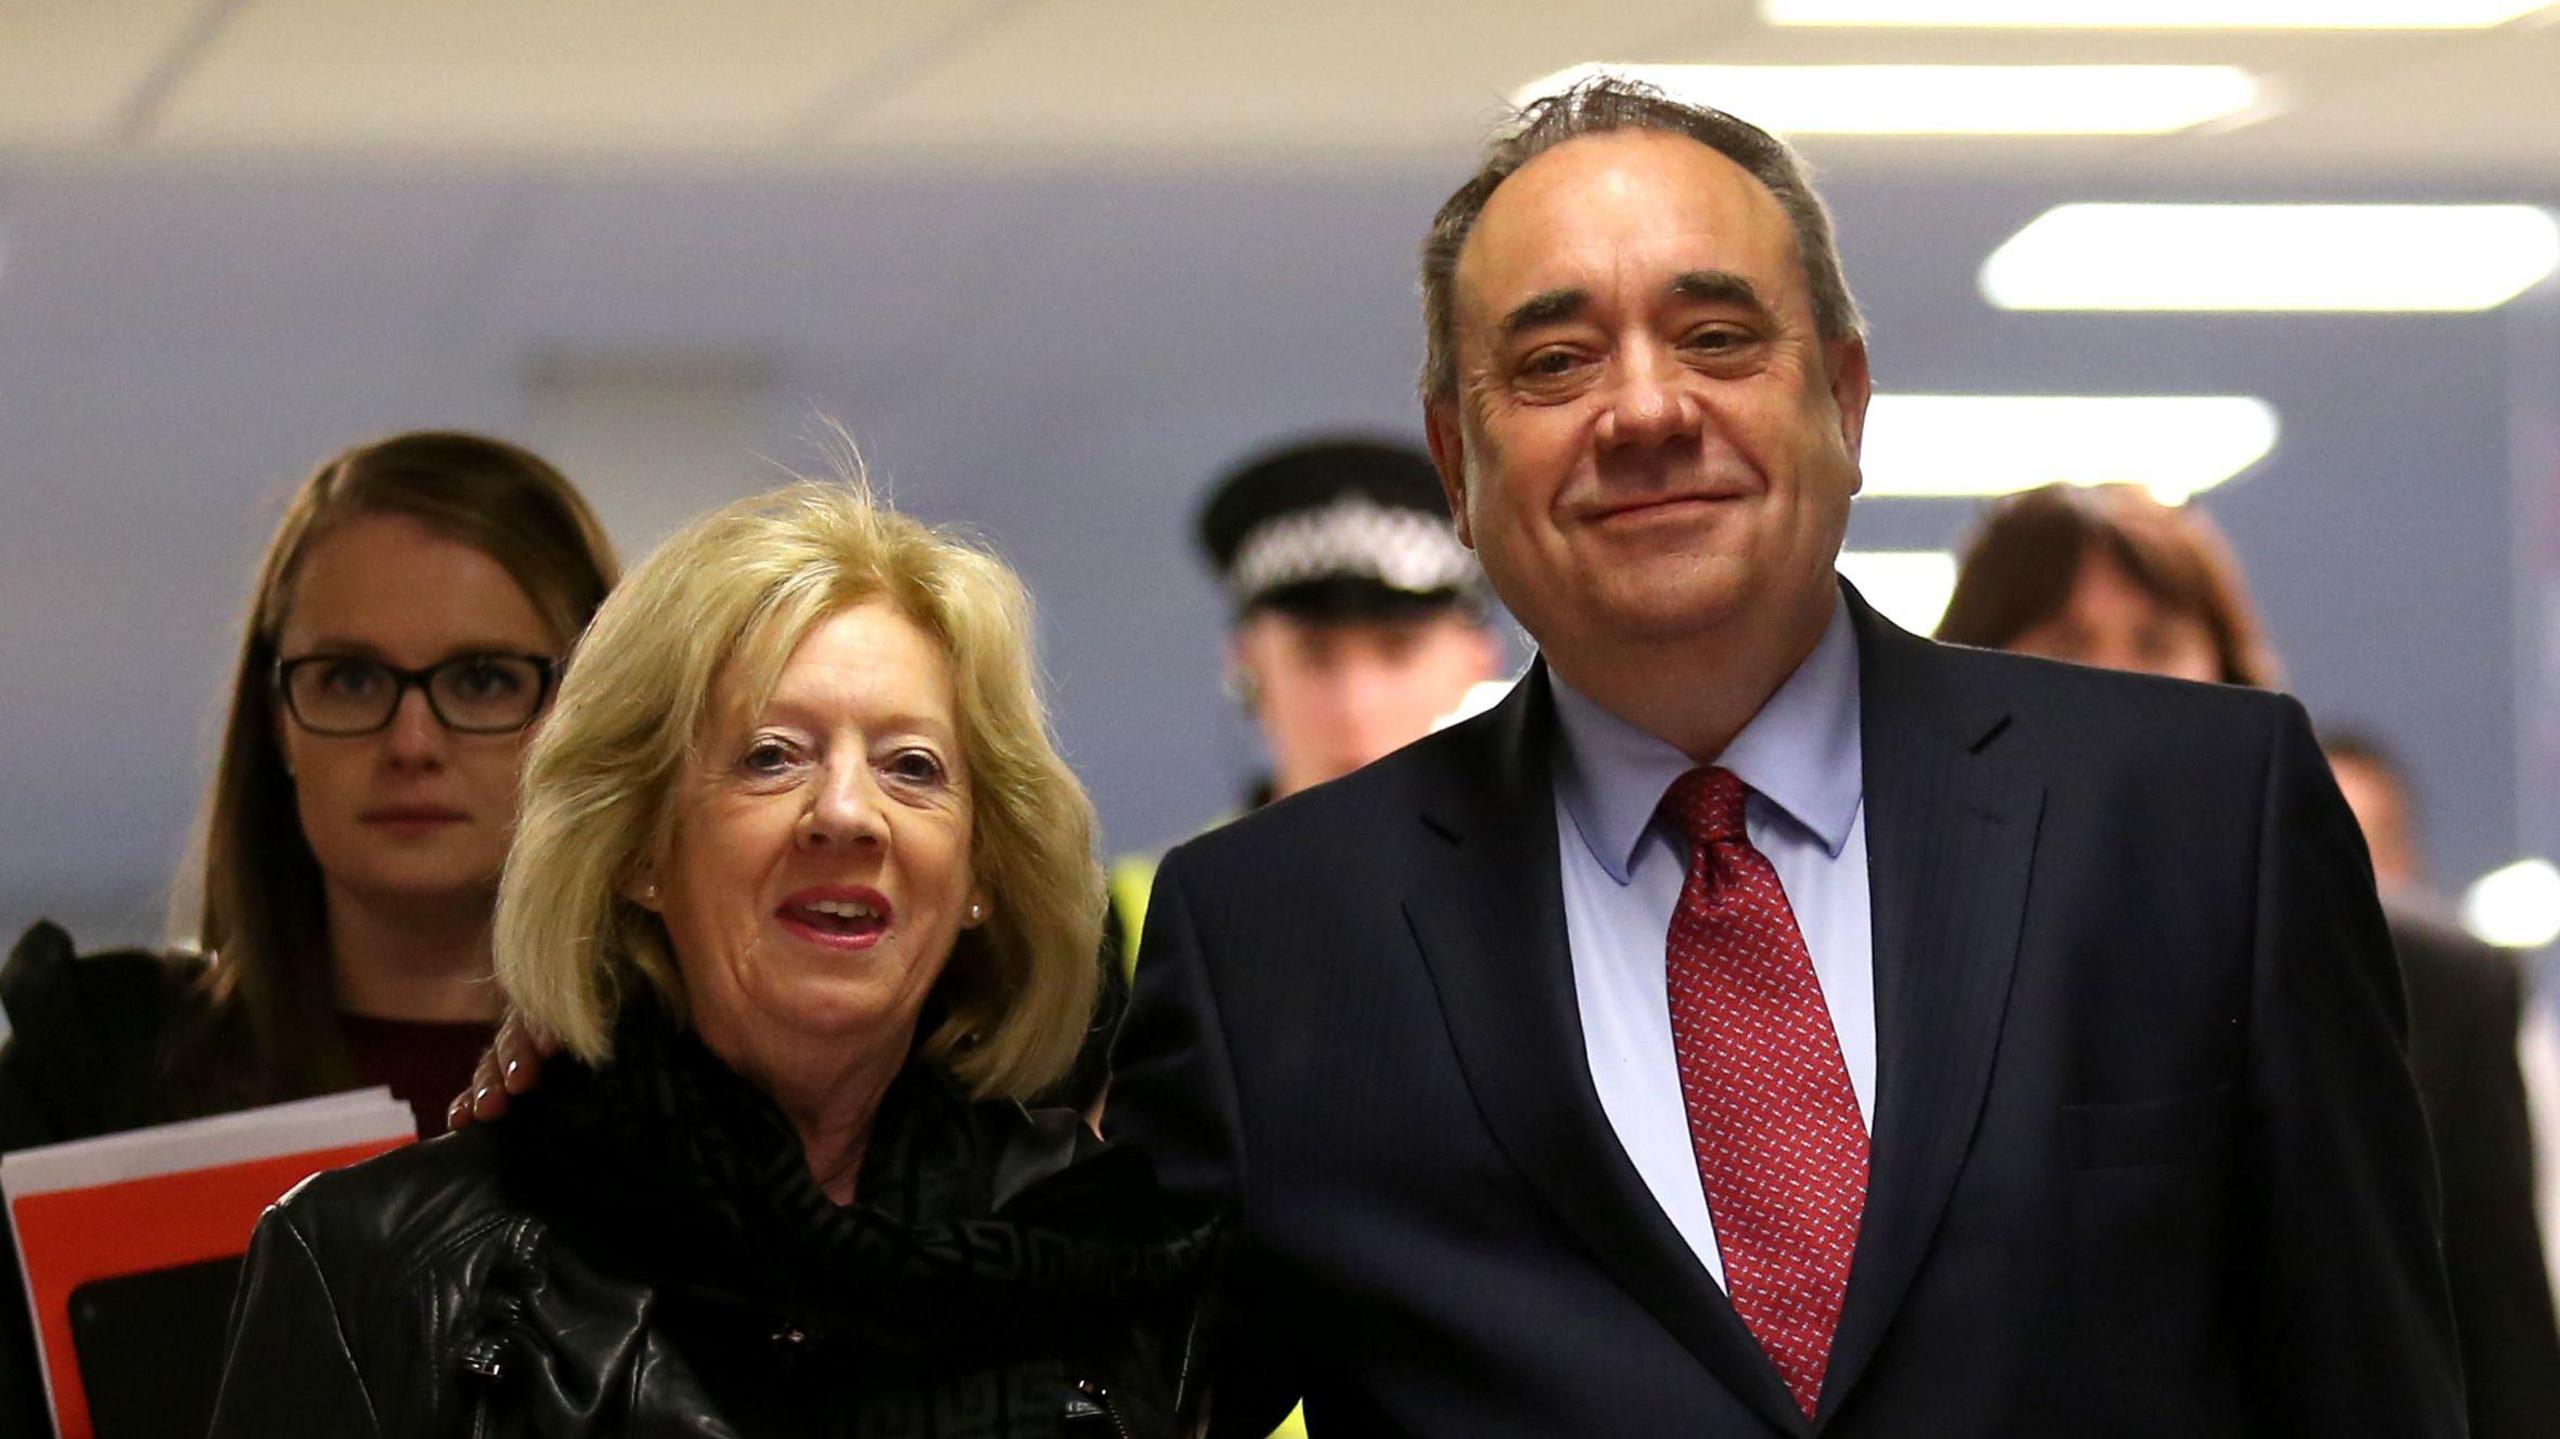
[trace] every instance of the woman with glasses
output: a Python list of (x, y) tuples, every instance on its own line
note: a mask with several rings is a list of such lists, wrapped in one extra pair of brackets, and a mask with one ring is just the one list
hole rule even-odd
[[(417, 432), (353, 448), (322, 464), (291, 500), (258, 572), (198, 840), (171, 914), (188, 953), (75, 955), (69, 935), (47, 923), (29, 930), (0, 971), (12, 1035), (0, 1052), (0, 1151), (377, 1084), (413, 1104), (423, 1134), (442, 1132), (444, 1101), (463, 1086), (498, 1013), (488, 934), (528, 731), (543, 717), (559, 667), (618, 573), (613, 551), (582, 497), (552, 465), (513, 445), (469, 434)], [(25, 1308), (0, 1299), (0, 1433), (45, 1432)], [(0, 1230), (0, 1296), (17, 1294), (14, 1251)]]

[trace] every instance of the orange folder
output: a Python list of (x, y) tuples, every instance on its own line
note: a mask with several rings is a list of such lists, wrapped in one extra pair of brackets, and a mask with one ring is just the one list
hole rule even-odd
[(415, 1140), (411, 1113), (383, 1091), (292, 1104), (13, 1154), (0, 1163), (59, 1439), (93, 1439), (90, 1408), (73, 1345), (71, 1301), (74, 1290), (92, 1281), (160, 1270), (242, 1254), (264, 1209), (310, 1174), (361, 1161)]

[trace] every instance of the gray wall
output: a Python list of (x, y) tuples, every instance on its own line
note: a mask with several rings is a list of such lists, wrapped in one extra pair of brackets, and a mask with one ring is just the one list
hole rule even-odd
[[(576, 175), (331, 171), (241, 162), (108, 166), (0, 158), (0, 915), (0, 929), (53, 912), (96, 943), (149, 935), (192, 810), (215, 697), (251, 564), (282, 496), (315, 460), (356, 438), (423, 424), (489, 428), (549, 449), (572, 470), (634, 554), (684, 515), (824, 459), (822, 416), (844, 420), (910, 509), (976, 525), (1020, 564), (1037, 592), (1062, 729), (1118, 848), (1159, 844), (1220, 811), (1253, 761), (1251, 737), (1215, 689), (1221, 615), (1183, 539), (1196, 486), (1238, 450), (1308, 423), (1413, 431), (1412, 241), (1463, 160), (1395, 174), (823, 174), (646, 170)], [(2298, 690), (2320, 716), (2377, 726), (2412, 752), (2435, 817), (2435, 858), (2457, 880), (2512, 856), (2519, 842), (2517, 693), (2541, 682), (2514, 662), (2517, 514), (2548, 511), (2549, 464), (2518, 499), (2519, 432), (2547, 433), (2549, 397), (2521, 379), (2558, 341), (2549, 304), (2474, 318), (2128, 318), (2000, 316), (1976, 299), (1971, 275), (1988, 248), (2051, 201), (2080, 197), (2062, 181), (1942, 184), (1843, 174), (1830, 183), (1887, 389), (2249, 391), (2277, 405), (2285, 436), (2265, 467), (2209, 500), (2245, 558)], [(1862, 502), (1852, 541), (1894, 546), (1951, 544), (1972, 517), (1965, 503)]]

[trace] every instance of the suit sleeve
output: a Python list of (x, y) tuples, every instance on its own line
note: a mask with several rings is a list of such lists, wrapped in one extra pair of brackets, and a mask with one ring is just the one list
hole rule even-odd
[(258, 1224), (247, 1254), (231, 1320), (229, 1343), (209, 1439), (320, 1439), (380, 1439), (384, 1432), (370, 1394), (352, 1354), (338, 1304), (308, 1242), (285, 1209), (272, 1207)]
[(1140, 1144), (1151, 1156), (1166, 1187), (1179, 1201), (1216, 1207), (1227, 1213), (1239, 1241), (1209, 1341), (1211, 1432), (1218, 1439), (1262, 1439), (1287, 1414), (1299, 1391), (1281, 1336), (1264, 1300), (1247, 1200), (1245, 1138), (1226, 1038), (1203, 941), (1185, 885), (1185, 851), (1177, 849), (1158, 870), (1147, 909), (1131, 1004), (1121, 1026), (1103, 1125), (1111, 1138)]
[(2259, 1434), (2284, 1435), (2461, 1436), (2465, 1431), (2462, 1378), (2440, 1246), (2441, 1218), (2435, 1168), (2406, 1056), (2407, 1016), (2402, 984), (2359, 835), (2298, 705), (2287, 702), (2273, 736), (2263, 801), (2251, 998), (2247, 1220), (2239, 1260), (2253, 1272), (2248, 1322)]
[(2462, 1356), (2473, 1439), (2546, 1439), (2560, 1413), (2560, 1341), (2534, 1205), (2531, 1125), (2516, 1048), (2522, 1001), (2519, 968), (2512, 959), (2459, 932), (2395, 913), (2391, 931), (2409, 993), (2412, 1068), (2435, 1146), (2443, 1192), (2445, 1256)]

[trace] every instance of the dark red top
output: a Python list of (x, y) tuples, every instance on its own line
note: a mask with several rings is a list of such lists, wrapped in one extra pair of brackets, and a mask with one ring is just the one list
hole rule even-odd
[(495, 1037), (494, 1023), (415, 1021), (377, 1018), (341, 1012), (338, 1019), (362, 1086), (388, 1085), (395, 1097), (409, 1104), (415, 1113), (421, 1139), (444, 1134), (449, 1103), (468, 1085), (478, 1058)]

